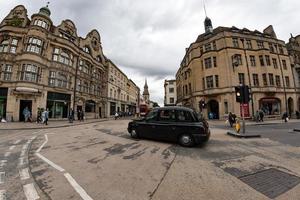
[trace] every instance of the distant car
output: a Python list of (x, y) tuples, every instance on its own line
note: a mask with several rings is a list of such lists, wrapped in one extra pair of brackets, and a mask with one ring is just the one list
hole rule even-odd
[(134, 120), (128, 123), (128, 131), (132, 137), (141, 138), (145, 138), (162, 140), (174, 142), (178, 142), (181, 146), (189, 147), (208, 141), (210, 136), (210, 132), (208, 124), (205, 119), (200, 119), (195, 111), (191, 109), (183, 107), (164, 107), (160, 108), (155, 108), (147, 114), (145, 118)]

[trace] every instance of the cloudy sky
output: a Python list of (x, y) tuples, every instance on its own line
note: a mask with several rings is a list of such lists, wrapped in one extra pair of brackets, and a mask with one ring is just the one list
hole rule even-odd
[[(185, 49), (190, 43), (195, 41), (198, 35), (204, 32), (203, 22), (205, 17), (202, 0), (50, 0), (51, 18), (55, 25), (59, 25), (62, 20), (66, 19), (70, 19), (76, 24), (79, 36), (85, 37), (88, 32), (95, 28), (100, 32), (104, 53), (109, 58), (125, 72), (142, 90), (145, 78), (147, 77), (151, 100), (157, 101), (161, 105), (163, 105), (164, 92), (163, 87), (164, 79), (174, 78), (176, 72), (184, 55)], [(288, 41), (291, 32), (295, 35), (300, 34), (300, 16), (299, 12), (300, 4), (300, 0), (206, 0), (206, 6), (208, 15), (212, 20), (214, 27), (223, 26), (245, 28), (262, 31), (268, 25), (272, 24), (279, 38)], [(19, 4), (23, 4), (28, 10), (29, 17), (34, 13), (38, 12), (39, 8), (46, 5), (47, 0), (0, 0), (0, 21), (4, 18), (12, 8)]]

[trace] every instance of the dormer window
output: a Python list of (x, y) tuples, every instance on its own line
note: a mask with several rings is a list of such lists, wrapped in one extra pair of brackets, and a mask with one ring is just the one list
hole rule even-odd
[(102, 60), (100, 55), (96, 57), (96, 60), (99, 62), (103, 61)]
[(86, 45), (84, 48), (83, 46), (83, 51), (89, 54), (90, 54), (90, 50)]
[(48, 29), (49, 26), (48, 23), (40, 19), (37, 19), (34, 21), (34, 25), (37, 26), (44, 28), (44, 29)]

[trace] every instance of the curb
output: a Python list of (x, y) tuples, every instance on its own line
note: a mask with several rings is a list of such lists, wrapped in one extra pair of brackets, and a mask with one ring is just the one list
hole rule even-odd
[(71, 124), (73, 123), (61, 125), (56, 126), (52, 126), (36, 127), (32, 127), (18, 128), (14, 128), (0, 129), (1, 130), (31, 130), (46, 129), (60, 128), (69, 127), (82, 125), (96, 123), (100, 122), (109, 121), (109, 119), (104, 119), (106, 120), (101, 120), (97, 121), (87, 122), (76, 124)]
[(228, 131), (227, 134), (228, 135), (239, 138), (260, 138), (261, 136), (262, 135), (256, 134), (243, 134), (237, 133), (230, 131)]

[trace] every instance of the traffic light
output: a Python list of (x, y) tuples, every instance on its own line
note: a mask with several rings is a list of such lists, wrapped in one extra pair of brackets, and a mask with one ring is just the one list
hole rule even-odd
[(250, 97), (249, 88), (248, 86), (243, 85), (241, 86), (236, 86), (235, 89), (236, 98), (236, 102), (243, 103), (248, 103), (250, 101)]

